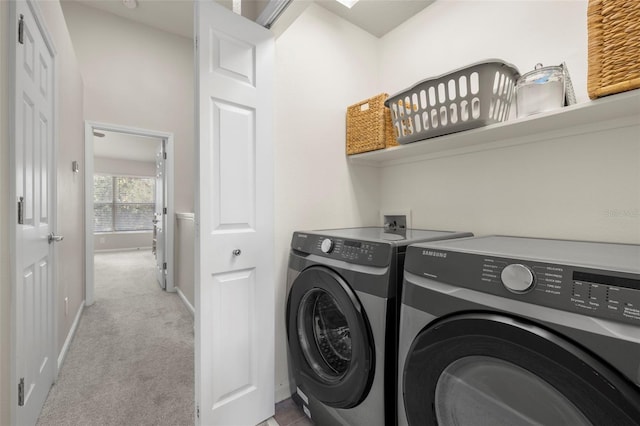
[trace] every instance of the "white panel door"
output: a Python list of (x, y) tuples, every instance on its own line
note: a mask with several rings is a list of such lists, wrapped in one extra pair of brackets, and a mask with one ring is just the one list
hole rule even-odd
[(156, 268), (156, 278), (161, 288), (166, 289), (166, 270), (164, 266), (165, 262), (165, 236), (164, 232), (166, 219), (164, 212), (166, 206), (165, 187), (165, 178), (164, 141), (162, 141), (156, 153), (156, 174), (155, 197), (154, 227)]
[(274, 324), (273, 181), (272, 130), (274, 41), (269, 31), (209, 0), (196, 1), (199, 143), (198, 204), (196, 210), (197, 238), (196, 251), (196, 401), (199, 408), (199, 423), (205, 425), (254, 425), (272, 416), (274, 411)]
[(12, 192), (20, 202), (15, 223), (15, 270), (14, 318), (16, 322), (14, 354), (16, 387), (11, 386), (11, 391), (18, 390), (15, 421), (18, 425), (30, 425), (35, 424), (54, 378), (55, 371), (54, 320), (53, 245), (49, 245), (48, 236), (53, 229), (53, 215), (56, 201), (52, 196), (55, 184), (54, 147), (54, 54), (47, 44), (37, 25), (32, 2), (19, 1), (14, 3), (15, 15), (11, 15), (17, 22), (22, 18), (23, 33), (21, 42), (15, 43), (15, 112), (14, 119), (15, 139), (12, 145), (15, 164), (15, 185)]

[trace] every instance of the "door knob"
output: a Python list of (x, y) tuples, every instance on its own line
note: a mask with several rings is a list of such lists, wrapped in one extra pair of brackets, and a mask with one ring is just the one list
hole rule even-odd
[(48, 243), (50, 244), (54, 242), (58, 242), (62, 241), (64, 237), (63, 236), (55, 235), (53, 232), (48, 235)]
[(233, 250), (232, 254), (235, 256), (239, 256), (241, 254), (241, 250), (240, 249), (237, 249)]

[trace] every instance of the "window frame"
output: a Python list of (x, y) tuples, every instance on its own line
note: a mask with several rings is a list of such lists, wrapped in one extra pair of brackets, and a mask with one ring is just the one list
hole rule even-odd
[[(146, 233), (154, 231), (152, 222), (149, 228), (142, 229), (126, 230), (116, 229), (116, 216), (117, 206), (149, 206), (149, 205), (153, 206), (155, 211), (156, 199), (156, 176), (150, 176), (126, 174), (120, 174), (104, 172), (96, 172), (93, 174), (94, 178), (94, 183), (93, 192), (95, 201), (95, 176), (100, 176), (111, 177), (112, 187), (112, 194), (110, 202), (99, 202), (93, 201), (94, 222), (93, 229), (93, 234), (106, 234), (129, 233)], [(153, 201), (148, 203), (140, 202), (126, 203), (116, 201), (117, 189), (116, 179), (118, 178), (149, 179), (154, 181), (153, 184)], [(111, 230), (103, 231), (96, 230), (95, 217), (96, 217), (95, 210), (97, 205), (111, 206)]]

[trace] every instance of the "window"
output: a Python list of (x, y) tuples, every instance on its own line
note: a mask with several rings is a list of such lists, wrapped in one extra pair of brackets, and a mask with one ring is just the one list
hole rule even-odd
[(94, 232), (110, 232), (152, 230), (155, 210), (155, 178), (132, 177), (105, 175), (94, 175)]

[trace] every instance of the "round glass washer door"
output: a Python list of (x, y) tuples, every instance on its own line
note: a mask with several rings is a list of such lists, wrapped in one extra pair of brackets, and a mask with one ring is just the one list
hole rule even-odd
[(507, 361), (486, 356), (469, 356), (454, 361), (443, 371), (436, 385), (435, 394), (435, 408), (438, 425), (477, 426), (526, 426), (559, 424), (577, 426), (591, 426), (592, 424), (574, 404), (550, 384), (527, 370)]
[(352, 359), (352, 345), (350, 329), (346, 318), (335, 298), (329, 293), (322, 289), (313, 289), (304, 295), (298, 309), (298, 335), (304, 356), (315, 373), (329, 383), (339, 382), (344, 376), (348, 370)]
[(295, 375), (296, 384), (305, 392), (312, 395), (326, 405), (337, 408), (350, 408), (359, 404), (369, 394), (375, 371), (375, 349), (368, 319), (364, 309), (355, 292), (337, 272), (329, 268), (317, 265), (303, 270), (292, 282), (287, 302), (287, 333), (291, 362)]
[(408, 425), (455, 426), (594, 425), (638, 426), (640, 417), (640, 392), (616, 371), (562, 336), (525, 319), (506, 316), (498, 313), (469, 312), (445, 317), (431, 323), (416, 335), (409, 349), (403, 366), (401, 391)]

